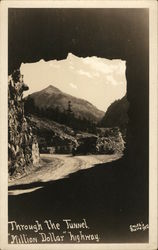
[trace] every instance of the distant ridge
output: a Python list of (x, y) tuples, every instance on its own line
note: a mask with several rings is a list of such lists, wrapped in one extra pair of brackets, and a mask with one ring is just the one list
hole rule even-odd
[(116, 126), (120, 128), (120, 129), (124, 129), (127, 128), (128, 118), (128, 113), (129, 103), (127, 99), (127, 98), (126, 94), (122, 99), (114, 101), (108, 108), (104, 116), (100, 122), (99, 125), (103, 127), (116, 127)]

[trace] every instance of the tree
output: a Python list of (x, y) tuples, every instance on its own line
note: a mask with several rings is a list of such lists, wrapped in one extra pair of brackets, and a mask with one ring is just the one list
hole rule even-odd
[(67, 111), (70, 113), (72, 113), (72, 106), (71, 101), (68, 101), (68, 107)]

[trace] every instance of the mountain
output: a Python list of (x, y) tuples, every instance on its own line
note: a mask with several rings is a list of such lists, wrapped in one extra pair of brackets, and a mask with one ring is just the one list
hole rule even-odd
[[(96, 107), (89, 102), (83, 99), (77, 98), (71, 95), (67, 94), (63, 92), (57, 88), (51, 85), (48, 86), (48, 87), (40, 91), (34, 93), (25, 98), (25, 109), (26, 113), (39, 114), (44, 116), (50, 112), (52, 120), (55, 120), (62, 114), (69, 117), (70, 119), (70, 115), (71, 113), (71, 117), (81, 120), (87, 120), (96, 123), (102, 119), (105, 113), (96, 108)], [(60, 120), (60, 119), (56, 121), (60, 123)], [(64, 123), (63, 120), (61, 123)]]
[(109, 107), (106, 112), (104, 116), (100, 122), (99, 123), (100, 126), (105, 127), (118, 127), (122, 130), (126, 128), (127, 127), (128, 119), (128, 113), (129, 103), (127, 99), (127, 98), (126, 94), (122, 99), (114, 101)]

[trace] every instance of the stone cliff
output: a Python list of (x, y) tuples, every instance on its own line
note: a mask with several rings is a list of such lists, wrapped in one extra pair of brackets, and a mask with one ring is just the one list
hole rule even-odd
[(36, 165), (39, 161), (39, 152), (37, 140), (35, 136), (33, 135), (31, 127), (29, 126), (25, 117), (24, 111), (23, 92), (29, 89), (27, 85), (23, 81), (23, 76), (21, 75), (19, 70), (15, 70), (13, 74), (9, 76), (8, 85), (8, 170), (10, 176), (19, 176), (24, 173), (27, 167), (32, 165)]

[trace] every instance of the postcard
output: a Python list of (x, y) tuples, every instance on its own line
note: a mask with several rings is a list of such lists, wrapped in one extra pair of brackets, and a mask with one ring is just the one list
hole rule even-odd
[(157, 56), (157, 28), (157, 1), (1, 1), (1, 121), (0, 125), (1, 133), (1, 231), (0, 245), (1, 249), (111, 249), (157, 249)]

